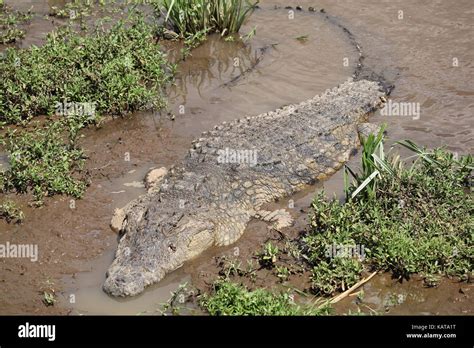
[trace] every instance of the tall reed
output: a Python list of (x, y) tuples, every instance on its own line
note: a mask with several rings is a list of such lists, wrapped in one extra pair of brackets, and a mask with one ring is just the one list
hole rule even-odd
[(176, 31), (183, 37), (187, 34), (193, 34), (204, 31), (211, 32), (218, 32), (223, 36), (238, 32), (246, 18), (252, 13), (259, 1), (251, 3), (249, 0), (162, 0), (161, 5), (162, 12), (166, 13), (165, 21)]

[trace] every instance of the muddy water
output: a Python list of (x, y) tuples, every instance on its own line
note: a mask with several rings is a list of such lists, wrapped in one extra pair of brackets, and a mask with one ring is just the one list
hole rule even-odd
[(135, 315), (141, 314), (154, 315), (161, 314), (163, 309), (163, 305), (169, 300), (172, 292), (175, 291), (180, 284), (186, 284), (191, 282), (191, 276), (182, 270), (177, 270), (164, 279), (156, 289), (148, 291), (136, 298), (120, 298), (116, 299), (108, 296), (100, 290), (100, 284), (108, 267), (113, 260), (114, 252), (113, 248), (106, 251), (102, 256), (90, 263), (90, 270), (85, 271), (73, 277), (68, 276), (63, 278), (64, 288), (69, 290), (61, 294), (60, 300), (64, 305), (71, 308), (71, 314), (90, 314)]
[[(67, 274), (62, 280), (61, 305), (75, 313), (110, 314), (155, 313), (158, 304), (169, 298), (169, 293), (181, 283), (191, 280), (198, 282), (210, 257), (233, 249), (212, 250), (169, 276), (161, 283), (148, 289), (142, 296), (124, 301), (109, 298), (100, 289), (116, 245), (116, 236), (107, 228), (112, 211), (145, 191), (137, 184), (151, 167), (170, 166), (185, 154), (192, 139), (219, 122), (272, 110), (285, 104), (299, 102), (338, 84), (351, 75), (357, 62), (358, 54), (339, 28), (329, 25), (321, 15), (296, 11), (293, 20), (286, 9), (273, 10), (274, 4), (287, 6), (286, 1), (262, 1), (262, 9), (256, 12), (241, 31), (248, 32), (257, 25), (257, 35), (246, 47), (212, 37), (181, 65), (176, 85), (170, 92), (169, 111), (176, 116), (173, 122), (166, 113), (142, 113), (110, 122), (101, 128), (88, 130), (83, 144), (90, 157), (88, 165), (92, 183), (83, 200), (76, 202), (73, 210), (68, 199), (53, 199), (41, 210), (25, 208), (28, 219), (23, 226), (0, 226), (0, 238), (21, 242), (37, 241), (44, 255), (38, 268), (30, 267), (29, 273), (39, 269), (43, 278), (56, 275), (43, 270), (59, 264), (68, 264), (57, 270)], [(448, 2), (380, 2), (366, 1), (321, 1), (317, 3), (351, 30), (363, 47), (366, 63), (395, 83), (394, 100), (421, 103), (421, 115), (419, 121), (409, 117), (382, 117), (379, 113), (371, 119), (377, 123), (388, 122), (391, 139), (409, 138), (428, 146), (448, 145), (450, 149), (461, 153), (472, 152), (472, 68), (472, 26), (468, 20), (472, 13), (471, 1), (458, 1), (459, 7), (450, 6)], [(267, 237), (266, 225), (254, 221), (237, 245), (250, 250)], [(311, 188), (293, 198), (295, 205), (292, 214), (304, 222), (304, 212), (318, 187)], [(33, 21), (33, 29), (22, 45), (39, 44), (50, 27), (49, 23), (38, 18)], [(324, 184), (326, 193), (341, 195), (342, 173), (338, 173)], [(14, 283), (3, 288), (9, 298), (22, 304), (24, 312), (35, 312), (13, 295), (17, 287)], [(397, 308), (403, 313), (427, 313), (427, 308), (401, 305)], [(35, 10), (47, 12), (52, 2), (34, 1)], [(10, 4), (28, 9), (31, 1), (20, 1)], [(431, 293), (428, 299), (433, 298), (443, 306), (439, 293)], [(370, 295), (382, 301), (376, 286)], [(453, 56), (459, 59), (459, 67), (451, 66)], [(404, 20), (397, 19), (399, 9), (404, 10)], [(316, 5), (301, 0), (303, 8)], [(308, 40), (301, 42), (295, 38), (308, 35)], [(74, 295), (75, 302), (70, 304), (70, 295)], [(350, 65), (343, 66), (345, 57)], [(9, 305), (2, 301), (0, 308)]]
[[(334, 1), (323, 0), (316, 3), (312, 1), (298, 1), (305, 8), (315, 6), (338, 18), (341, 23), (354, 33), (366, 56), (365, 63), (377, 72), (382, 73), (393, 81), (396, 87), (392, 94), (393, 101), (419, 103), (421, 108), (420, 118), (416, 120), (409, 116), (401, 117), (397, 116), (383, 117), (379, 114), (371, 120), (388, 123), (389, 133), (393, 139), (409, 138), (427, 146), (447, 145), (450, 150), (462, 153), (472, 153), (474, 148), (474, 86), (472, 79), (474, 68), (474, 25), (472, 19), (474, 12), (474, 4), (471, 0), (449, 1), (433, 1), (419, 0), (411, 1), (395, 0), (391, 1), (359, 0)], [(271, 7), (275, 4), (284, 6), (288, 3), (283, 0), (262, 0), (263, 7)]]

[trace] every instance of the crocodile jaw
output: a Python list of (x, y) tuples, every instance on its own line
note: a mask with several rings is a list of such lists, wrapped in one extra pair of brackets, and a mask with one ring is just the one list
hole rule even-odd
[(119, 297), (134, 296), (144, 291), (145, 287), (153, 283), (161, 280), (165, 275), (163, 270), (159, 269), (152, 272), (137, 268), (131, 267), (123, 267), (114, 263), (109, 269), (106, 280), (104, 283), (103, 288), (105, 292), (112, 296)]
[(102, 289), (111, 296), (120, 297), (133, 296), (143, 292), (146, 287), (160, 281), (167, 274), (179, 268), (186, 262), (194, 258), (214, 244), (214, 226), (209, 222), (203, 222), (198, 219), (189, 217), (175, 227), (170, 235), (166, 235), (154, 227), (141, 230), (128, 231), (120, 241), (114, 260), (109, 269)]

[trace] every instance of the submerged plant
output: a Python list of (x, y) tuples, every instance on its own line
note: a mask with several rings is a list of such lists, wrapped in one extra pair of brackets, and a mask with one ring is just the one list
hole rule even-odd
[(205, 29), (193, 34), (187, 34), (184, 41), (184, 46), (181, 51), (182, 57), (183, 61), (184, 60), (191, 54), (191, 50), (197, 47), (206, 40), (206, 35), (208, 31), (209, 30)]
[(0, 44), (5, 44), (12, 43), (23, 38), (24, 38), (26, 32), (22, 29), (18, 28), (18, 25), (25, 24), (32, 18), (32, 14), (30, 9), (27, 13), (12, 10), (8, 7), (1, 0), (0, 5)]
[(295, 38), (295, 39), (301, 42), (305, 42), (308, 41), (309, 37), (309, 35), (302, 35)]
[(250, 32), (243, 36), (241, 36), (241, 40), (244, 42), (246, 42), (252, 40), (255, 36), (257, 32), (257, 27), (255, 26)]
[(47, 306), (53, 306), (56, 302), (56, 298), (54, 293), (52, 292), (45, 292), (47, 291), (43, 292), (43, 303)]

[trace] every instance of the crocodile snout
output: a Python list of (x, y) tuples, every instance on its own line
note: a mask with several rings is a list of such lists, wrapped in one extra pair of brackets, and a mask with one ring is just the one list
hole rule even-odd
[(164, 272), (157, 270), (150, 277), (150, 272), (142, 268), (133, 268), (129, 266), (120, 266), (116, 267), (111, 267), (106, 275), (106, 279), (103, 285), (103, 290), (110, 295), (116, 297), (134, 296), (144, 291), (145, 287), (150, 284), (150, 281), (157, 282), (164, 277)]

